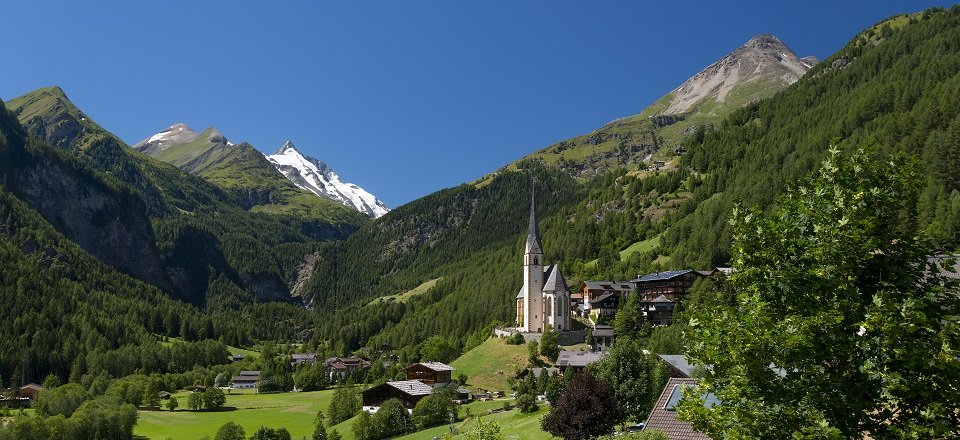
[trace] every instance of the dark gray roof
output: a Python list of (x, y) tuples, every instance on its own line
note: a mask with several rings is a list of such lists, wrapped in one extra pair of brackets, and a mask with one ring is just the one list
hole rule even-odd
[(608, 325), (595, 325), (593, 331), (593, 337), (614, 337), (614, 332), (613, 327)]
[(584, 367), (600, 360), (604, 356), (605, 352), (567, 351), (561, 351), (556, 362), (556, 367)]
[(622, 281), (597, 281), (589, 280), (584, 282), (586, 288), (592, 290), (608, 290), (624, 292), (631, 292), (634, 288), (630, 282)]
[(395, 381), (387, 382), (386, 384), (404, 393), (412, 396), (423, 395), (430, 395), (433, 389), (430, 385), (425, 384), (418, 380), (407, 380), (403, 381)]
[(560, 269), (559, 264), (554, 264), (550, 266), (547, 280), (543, 288), (543, 292), (568, 292), (569, 290)]
[(692, 376), (693, 368), (684, 355), (658, 355), (663, 361), (670, 365), (676, 370), (688, 378)]
[(542, 254), (542, 248), (537, 223), (538, 221), (536, 211), (535, 190), (535, 186), (532, 191), (529, 223), (528, 230), (528, 235), (526, 245), (526, 253), (537, 253)]
[(292, 356), (292, 360), (296, 361), (301, 360), (316, 360), (318, 354), (314, 353), (296, 353), (291, 355)]
[(603, 302), (604, 300), (616, 295), (613, 293), (605, 293), (596, 298), (589, 302), (592, 304), (599, 304)]

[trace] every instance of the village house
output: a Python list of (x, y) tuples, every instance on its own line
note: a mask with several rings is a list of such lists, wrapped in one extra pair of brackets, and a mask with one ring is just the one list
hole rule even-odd
[(231, 381), (232, 383), (231, 387), (235, 389), (248, 389), (257, 388), (261, 379), (261, 372), (258, 370), (246, 370), (240, 371), (239, 375), (233, 376)]
[[(634, 290), (634, 286), (630, 282), (620, 281), (597, 281), (589, 280), (582, 283), (581, 290), (582, 301), (581, 308), (585, 316), (601, 314), (610, 315), (614, 313), (620, 300), (624, 298)], [(610, 300), (611, 296), (615, 299)]]
[(555, 365), (564, 375), (580, 371), (589, 365), (598, 361), (605, 355), (605, 352), (571, 351), (561, 351)]
[(673, 320), (673, 314), (676, 307), (676, 302), (668, 298), (664, 295), (660, 295), (652, 299), (643, 299), (640, 304), (641, 310), (647, 322), (655, 326), (663, 326), (672, 324)]
[(291, 361), (290, 365), (295, 368), (297, 365), (304, 364), (311, 365), (317, 362), (317, 353), (296, 353), (291, 355)]
[(29, 384), (19, 387), (17, 396), (27, 398), (31, 400), (35, 400), (37, 396), (43, 389), (41, 385), (34, 383), (29, 383)]
[(446, 384), (452, 382), (452, 372), (454, 369), (448, 365), (438, 362), (423, 362), (410, 365), (405, 370), (407, 380), (418, 380), (426, 384), (435, 385)]
[[(664, 433), (671, 440), (710, 440), (709, 436), (701, 432), (694, 430), (690, 422), (684, 422), (677, 419), (676, 407), (680, 400), (683, 389), (696, 386), (696, 380), (689, 378), (671, 378), (665, 386), (655, 405), (652, 409), (644, 426), (643, 431), (658, 431)], [(713, 394), (702, 395), (706, 406), (713, 406), (719, 402)]]
[(690, 364), (685, 356), (681, 354), (677, 355), (665, 355), (661, 354), (657, 356), (668, 368), (670, 377), (683, 378), (692, 378), (694, 367)]
[(369, 370), (371, 364), (370, 360), (357, 356), (350, 356), (348, 357), (338, 357), (326, 359), (325, 363), (330, 380), (344, 380), (356, 370)]
[(612, 326), (608, 325), (595, 325), (592, 330), (593, 344), (592, 349), (598, 349), (602, 350), (612, 346), (614, 339), (614, 330)]
[[(448, 386), (452, 381), (452, 373), (454, 369), (448, 365), (438, 362), (423, 362), (410, 365), (405, 369), (406, 375), (406, 380), (400, 381), (390, 381), (370, 388), (362, 392), (363, 411), (375, 413), (381, 404), (391, 398), (397, 398), (409, 409), (413, 409), (420, 400), (431, 393), (435, 387)], [(469, 400), (469, 391), (459, 387), (456, 391), (458, 400)]]
[(362, 398), (363, 410), (369, 412), (374, 413), (387, 399), (396, 398), (401, 401), (406, 408), (410, 409), (414, 408), (421, 399), (432, 393), (433, 387), (418, 380), (405, 380), (403, 381), (390, 381), (370, 388), (362, 392)]
[(535, 200), (533, 195), (531, 202), (528, 232), (523, 260), (523, 286), (516, 297), (516, 316), (517, 330), (524, 333), (542, 333), (549, 326), (558, 331), (565, 331), (571, 328), (570, 291), (558, 264), (546, 265), (543, 256), (543, 252), (539, 234)]
[(715, 271), (699, 271), (691, 269), (685, 269), (660, 272), (656, 272), (640, 276), (636, 279), (631, 281), (634, 286), (636, 291), (646, 299), (652, 300), (662, 295), (669, 299), (674, 300), (685, 296), (695, 281), (701, 278), (708, 277), (712, 275)]

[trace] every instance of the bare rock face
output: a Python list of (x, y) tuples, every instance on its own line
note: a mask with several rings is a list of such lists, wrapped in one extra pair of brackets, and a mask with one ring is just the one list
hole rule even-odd
[(681, 114), (687, 112), (705, 100), (710, 99), (723, 104), (735, 89), (743, 87), (748, 83), (777, 82), (786, 85), (794, 83), (812, 67), (809, 60), (802, 60), (778, 38), (772, 35), (757, 35), (740, 47), (709, 66), (685, 82), (673, 92), (672, 101), (663, 114)]
[(171, 290), (173, 286), (162, 269), (161, 256), (153, 244), (155, 242), (149, 220), (144, 214), (146, 209), (138, 198), (120, 193), (95, 181), (85, 180), (74, 170), (54, 162), (37, 162), (18, 170), (18, 186), (21, 197), (66, 236), (86, 251), (107, 264), (166, 290)]

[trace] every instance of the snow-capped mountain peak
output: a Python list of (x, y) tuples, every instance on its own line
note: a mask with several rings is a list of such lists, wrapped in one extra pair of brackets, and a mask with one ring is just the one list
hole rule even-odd
[(330, 167), (320, 160), (306, 156), (299, 152), (291, 141), (286, 141), (273, 155), (264, 155), (276, 168), (296, 185), (319, 196), (331, 199), (353, 208), (375, 219), (390, 211), (385, 204), (367, 191), (355, 184), (343, 182), (340, 178)]

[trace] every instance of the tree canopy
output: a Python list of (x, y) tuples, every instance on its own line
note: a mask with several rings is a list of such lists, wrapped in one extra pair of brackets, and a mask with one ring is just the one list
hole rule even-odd
[(735, 271), (729, 282), (733, 301), (699, 306), (690, 319), (689, 358), (705, 368), (698, 391), (713, 393), (721, 403), (708, 409), (694, 399), (684, 399), (680, 415), (692, 419), (696, 428), (715, 437), (788, 438), (792, 436), (826, 438), (936, 438), (960, 435), (960, 363), (956, 351), (960, 343), (960, 301), (955, 280), (945, 279), (931, 257), (930, 243), (918, 232), (915, 204), (922, 182), (916, 162), (902, 157), (883, 158), (863, 149), (845, 158), (833, 148), (814, 179), (779, 198), (776, 211), (764, 216), (758, 209), (738, 209), (733, 217)]

